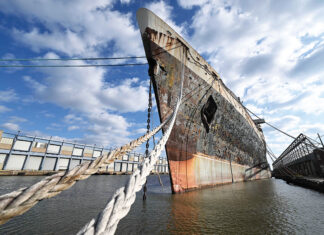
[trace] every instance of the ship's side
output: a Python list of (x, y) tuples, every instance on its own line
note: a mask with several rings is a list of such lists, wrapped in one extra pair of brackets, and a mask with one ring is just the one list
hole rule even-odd
[(160, 119), (164, 121), (172, 111), (179, 93), (181, 76), (184, 76), (183, 85), (183, 97), (181, 106), (179, 110), (175, 124), (166, 146), (166, 150), (169, 164), (172, 189), (174, 193), (215, 185), (254, 179), (269, 178), (270, 174), (269, 170), (263, 166), (266, 162), (266, 148), (263, 134), (261, 128), (255, 124), (237, 97), (225, 86), (216, 72), (187, 42), (162, 20), (147, 9), (139, 9), (137, 17), (147, 58), (150, 66), (149, 74), (153, 83)]

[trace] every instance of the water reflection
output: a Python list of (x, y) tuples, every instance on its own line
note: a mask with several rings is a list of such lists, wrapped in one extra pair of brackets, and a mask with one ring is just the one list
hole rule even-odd
[[(293, 234), (297, 233), (308, 234), (321, 234), (324, 228), (323, 223), (324, 213), (317, 205), (324, 206), (323, 195), (316, 192), (294, 186), (287, 185), (283, 181), (272, 180), (268, 180), (249, 182), (245, 184), (241, 183), (197, 191), (179, 195), (174, 195), (171, 200), (172, 208), (171, 214), (172, 218), (167, 226), (168, 232), (173, 234), (182, 233), (207, 234), (213, 233), (230, 234)], [(315, 201), (312, 202), (306, 195), (314, 197)]]
[[(274, 179), (233, 184), (175, 195), (171, 194), (169, 176), (161, 176), (165, 186), (162, 188), (159, 184), (157, 176), (150, 176), (148, 182), (148, 197), (146, 201), (142, 202), (142, 192), (138, 192), (136, 200), (129, 213), (119, 224), (116, 234), (323, 234), (324, 228), (324, 195), (314, 191), (287, 184), (283, 181)], [(41, 202), (25, 214), (15, 218), (0, 228), (0, 234), (74, 234), (101, 210), (117, 188), (124, 184), (129, 176), (92, 176), (87, 180), (79, 182), (70, 189), (53, 198)], [(39, 177), (2, 177), (0, 181), (0, 195), (18, 188), (29, 185), (39, 180)]]
[(199, 199), (201, 195), (201, 191), (195, 191), (197, 192), (192, 192), (185, 194), (181, 194), (174, 195), (171, 199), (171, 218), (172, 218), (167, 226), (169, 232), (173, 234), (180, 231), (186, 233), (192, 232), (194, 233), (198, 233), (197, 229), (200, 230), (199, 227), (206, 227), (202, 224), (197, 227), (197, 223), (199, 223), (200, 214), (200, 210), (197, 210)]

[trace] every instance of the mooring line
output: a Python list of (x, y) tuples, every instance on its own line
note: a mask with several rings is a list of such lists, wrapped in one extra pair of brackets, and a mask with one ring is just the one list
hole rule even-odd
[(85, 162), (66, 172), (60, 172), (48, 177), (29, 187), (19, 189), (10, 193), (0, 196), (0, 225), (5, 223), (12, 218), (24, 213), (38, 203), (38, 201), (55, 196), (63, 191), (68, 189), (74, 185), (79, 180), (83, 180), (98, 172), (100, 167), (104, 167), (113, 162), (116, 158), (129, 152), (140, 145), (145, 142), (158, 132), (171, 118), (173, 116), (169, 116), (166, 120), (153, 130), (139, 138), (121, 147), (110, 152), (109, 154), (99, 157), (92, 162)]
[(153, 170), (154, 166), (167, 142), (173, 128), (181, 102), (182, 98), (183, 83), (184, 77), (184, 63), (182, 63), (182, 70), (180, 87), (179, 96), (177, 100), (176, 106), (173, 112), (171, 120), (169, 125), (167, 129), (164, 134), (155, 147), (153, 151), (151, 151), (149, 157), (145, 159), (141, 169), (137, 169), (130, 177), (128, 181), (124, 187), (119, 188), (108, 202), (103, 210), (98, 214), (96, 218), (87, 223), (78, 233), (78, 235), (85, 235), (114, 234), (117, 228), (117, 226), (120, 220), (127, 215), (132, 205), (135, 201), (136, 197), (136, 192), (140, 191), (145, 183), (149, 174)]

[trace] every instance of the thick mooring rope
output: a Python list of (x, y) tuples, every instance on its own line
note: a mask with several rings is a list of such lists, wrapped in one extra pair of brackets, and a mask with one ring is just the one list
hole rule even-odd
[(96, 219), (93, 219), (80, 230), (78, 234), (90, 235), (91, 234), (114, 234), (115, 231), (120, 220), (127, 215), (131, 207), (135, 200), (136, 196), (136, 192), (140, 191), (142, 187), (145, 183), (147, 177), (153, 169), (155, 164), (157, 161), (167, 141), (172, 129), (173, 125), (175, 121), (177, 111), (180, 103), (178, 103), (170, 124), (167, 130), (154, 149), (150, 154), (148, 158), (146, 158), (140, 171), (138, 168), (131, 176), (128, 181), (126, 186), (118, 189), (107, 204), (103, 211), (99, 213)]
[(145, 159), (141, 168), (136, 170), (130, 177), (128, 181), (125, 186), (118, 189), (106, 205), (106, 207), (99, 213), (97, 217), (93, 219), (84, 226), (78, 233), (78, 235), (91, 235), (114, 234), (117, 228), (117, 226), (120, 220), (127, 215), (132, 205), (135, 201), (136, 197), (136, 192), (140, 191), (147, 179), (147, 177), (153, 169), (169, 137), (175, 122), (177, 115), (177, 113), (181, 103), (183, 86), (184, 74), (184, 61), (182, 67), (179, 96), (169, 125), (167, 129), (162, 137), (158, 143), (151, 152), (148, 158)]
[(145, 142), (158, 132), (170, 119), (172, 115), (152, 131), (133, 141), (121, 147), (110, 152), (108, 155), (99, 157), (92, 162), (85, 162), (66, 172), (60, 172), (51, 176), (47, 177), (39, 182), (29, 187), (22, 188), (7, 194), (0, 196), (0, 225), (5, 223), (12, 218), (22, 214), (38, 203), (38, 201), (55, 196), (61, 192), (68, 189), (74, 185), (77, 181), (86, 179), (97, 172), (100, 167), (104, 167), (113, 162), (116, 158), (129, 152), (140, 145)]

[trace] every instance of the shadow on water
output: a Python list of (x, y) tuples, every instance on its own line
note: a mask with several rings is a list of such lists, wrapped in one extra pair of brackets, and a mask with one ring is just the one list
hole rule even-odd
[[(116, 234), (322, 234), (324, 230), (324, 195), (314, 191), (287, 184), (283, 181), (274, 179), (227, 185), (175, 195), (171, 195), (169, 176), (161, 175), (164, 187), (160, 186), (157, 175), (151, 175), (148, 180), (148, 197), (146, 201), (142, 201), (142, 192), (138, 192), (136, 200), (129, 213), (119, 224)], [(87, 180), (79, 182), (70, 189), (53, 198), (41, 202), (22, 216), (17, 217), (0, 227), (0, 234), (74, 234), (103, 208), (116, 189), (125, 184), (129, 176), (92, 176)], [(29, 185), (40, 180), (40, 177), (2, 177), (0, 183), (0, 195), (18, 188)]]

